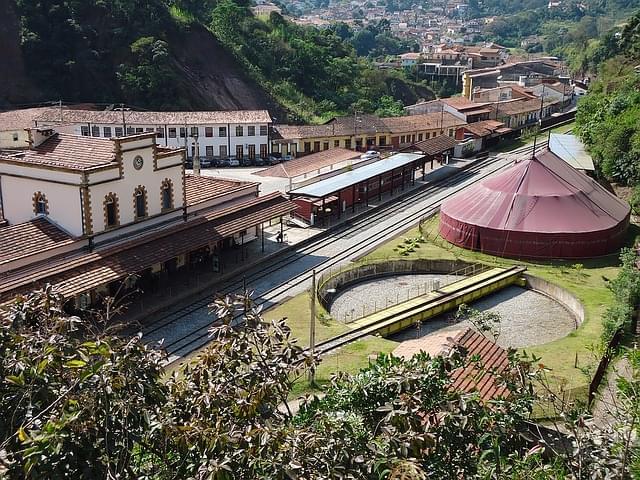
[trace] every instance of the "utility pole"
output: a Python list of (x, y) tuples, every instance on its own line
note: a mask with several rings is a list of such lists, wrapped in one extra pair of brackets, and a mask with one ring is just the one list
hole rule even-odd
[(543, 83), (542, 93), (541, 98), (541, 104), (539, 117), (540, 121), (542, 121), (543, 115), (544, 97), (545, 92), (545, 88), (546, 84)]
[[(314, 269), (312, 273), (312, 280), (310, 300), (310, 310), (311, 314), (310, 321), (310, 338), (309, 336), (310, 351), (312, 356), (315, 355), (315, 336), (316, 306), (316, 270)], [(309, 381), (310, 385), (315, 385), (315, 368), (312, 366), (309, 373)]]
[[(200, 167), (199, 144), (198, 145), (199, 134), (197, 130), (192, 136), (194, 140), (194, 144), (193, 167), (193, 172), (195, 176), (200, 176)], [(185, 133), (186, 135), (186, 130)]]

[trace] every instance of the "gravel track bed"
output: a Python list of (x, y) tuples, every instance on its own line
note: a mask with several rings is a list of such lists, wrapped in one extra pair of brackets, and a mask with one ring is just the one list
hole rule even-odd
[[(487, 310), (501, 314), (502, 320), (498, 342), (503, 347), (519, 348), (547, 343), (567, 335), (576, 328), (576, 321), (573, 315), (559, 303), (543, 294), (515, 286), (510, 286), (490, 296), (473, 303), (472, 307), (483, 311)], [(409, 290), (411, 296), (416, 296), (418, 287), (424, 292), (425, 285), (437, 279), (443, 285), (455, 281), (455, 277), (449, 277), (442, 275), (404, 275), (393, 277), (388, 277), (356, 285), (337, 296), (331, 308), (331, 315), (339, 321), (349, 320), (351, 315), (357, 317), (361, 316), (363, 308), (367, 311), (373, 311), (374, 305), (379, 309), (384, 302), (395, 303), (396, 297), (405, 301)], [(442, 329), (457, 329), (461, 326), (452, 322), (455, 311), (434, 318), (423, 323), (419, 327), (407, 329), (389, 339), (400, 342), (421, 337)]]

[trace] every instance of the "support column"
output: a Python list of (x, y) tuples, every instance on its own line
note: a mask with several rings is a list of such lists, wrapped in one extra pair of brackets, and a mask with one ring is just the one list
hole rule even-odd
[(352, 213), (355, 213), (356, 193), (356, 187), (355, 183), (352, 187)]

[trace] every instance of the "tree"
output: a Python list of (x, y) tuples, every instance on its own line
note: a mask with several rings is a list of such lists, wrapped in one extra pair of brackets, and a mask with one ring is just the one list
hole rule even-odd
[(402, 102), (394, 100), (391, 96), (387, 95), (383, 95), (380, 99), (378, 103), (378, 107), (375, 112), (375, 114), (381, 117), (395, 117), (404, 115), (404, 107)]
[(6, 453), (5, 467), (10, 478), (104, 478), (129, 477), (136, 462), (136, 446), (145, 443), (156, 417), (157, 409), (165, 402), (167, 390), (161, 379), (163, 354), (144, 344), (139, 336), (123, 338), (110, 331), (106, 323), (95, 318), (85, 320), (64, 314), (62, 310), (63, 299), (48, 288), (17, 299), (3, 319), (0, 331), (0, 449)]
[(123, 95), (129, 101), (141, 100), (145, 105), (161, 107), (167, 104), (167, 98), (172, 102), (177, 97), (176, 84), (177, 78), (172, 65), (167, 42), (151, 37), (142, 37), (131, 44), (130, 49), (135, 59), (134, 65), (126, 64), (119, 65), (118, 75)]

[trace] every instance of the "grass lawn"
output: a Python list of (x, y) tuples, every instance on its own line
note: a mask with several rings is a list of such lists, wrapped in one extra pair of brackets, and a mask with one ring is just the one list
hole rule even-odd
[[(458, 248), (443, 240), (437, 232), (439, 218), (435, 216), (422, 225), (427, 241), (407, 256), (400, 257), (395, 250), (404, 237), (415, 237), (420, 234), (417, 227), (383, 245), (363, 258), (359, 262), (392, 258), (424, 258), (457, 259), (499, 266), (507, 266), (517, 264), (526, 266), (529, 273), (557, 284), (571, 292), (582, 301), (585, 309), (585, 320), (579, 328), (566, 337), (543, 345), (527, 348), (526, 352), (541, 357), (541, 362), (551, 369), (550, 378), (555, 385), (563, 387), (570, 395), (585, 399), (589, 379), (582, 371), (593, 367), (599, 359), (593, 352), (593, 347), (598, 344), (602, 330), (602, 316), (612, 300), (611, 292), (606, 287), (607, 280), (615, 277), (619, 271), (617, 255), (578, 261), (539, 262), (505, 259)], [(328, 382), (332, 374), (338, 371), (356, 372), (367, 365), (371, 354), (392, 352), (397, 346), (396, 342), (376, 337), (370, 337), (349, 345), (338, 352), (324, 358), (317, 372), (317, 384), (322, 385)], [(301, 345), (307, 346), (309, 342), (309, 321), (310, 313), (309, 294), (305, 292), (274, 307), (264, 313), (266, 319), (287, 317), (289, 326)], [(318, 304), (318, 314), (320, 318), (316, 323), (316, 339), (320, 341), (346, 331), (348, 327), (330, 318)], [(294, 389), (293, 396), (311, 391), (306, 380), (300, 380)], [(629, 234), (629, 242), (633, 243), (640, 230), (637, 226), (632, 225)], [(574, 366), (577, 357), (578, 369)]]
[[(439, 216), (435, 216), (423, 225), (423, 231), (427, 239), (416, 251), (402, 258), (427, 258), (458, 259), (489, 264), (498, 266), (519, 264), (527, 267), (529, 273), (559, 285), (572, 293), (581, 300), (585, 309), (585, 320), (579, 328), (564, 338), (543, 345), (527, 348), (526, 351), (541, 357), (543, 363), (552, 369), (551, 376), (553, 381), (580, 396), (587, 391), (588, 379), (580, 369), (591, 366), (598, 362), (590, 347), (598, 344), (602, 330), (602, 316), (612, 300), (612, 295), (606, 286), (607, 279), (612, 279), (617, 275), (619, 262), (616, 254), (601, 258), (575, 261), (534, 262), (505, 259), (466, 250), (456, 247), (443, 240), (438, 234), (438, 224)], [(401, 240), (396, 238), (365, 257), (361, 261), (398, 257), (394, 250)], [(632, 224), (629, 234), (630, 245), (638, 234), (638, 227)], [(415, 237), (420, 233), (417, 227), (403, 235), (403, 237)], [(577, 354), (578, 368), (573, 367)]]
[[(324, 357), (316, 372), (316, 383), (320, 387), (330, 382), (331, 375), (339, 371), (354, 373), (367, 366), (371, 354), (392, 352), (399, 343), (377, 337), (371, 336), (348, 345), (334, 353)], [(293, 336), (297, 338), (300, 345), (309, 346), (310, 302), (309, 292), (304, 292), (264, 312), (264, 317), (267, 321), (287, 317), (287, 323), (291, 329)], [(347, 326), (330, 318), (321, 306), (317, 305), (319, 318), (316, 322), (316, 338), (318, 342), (329, 338), (348, 330)], [(300, 379), (295, 385), (291, 395), (292, 399), (313, 390), (306, 379)]]
[(571, 122), (557, 127), (555, 127), (551, 129), (551, 133), (562, 134), (572, 133), (573, 130), (575, 126), (575, 121)]

